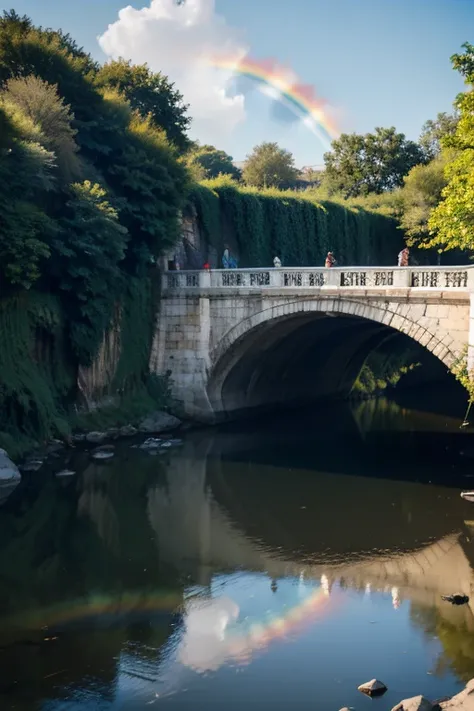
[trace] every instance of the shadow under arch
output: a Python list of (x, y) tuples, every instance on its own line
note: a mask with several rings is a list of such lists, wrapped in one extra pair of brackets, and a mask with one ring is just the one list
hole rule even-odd
[(288, 406), (315, 401), (324, 397), (343, 397), (348, 395), (358, 374), (369, 354), (378, 348), (386, 340), (397, 336), (402, 349), (416, 344), (422, 354), (431, 358), (433, 379), (442, 375), (452, 364), (459, 354), (452, 350), (437, 333), (419, 325), (415, 311), (412, 319), (405, 303), (392, 308), (350, 298), (336, 298), (300, 299), (264, 309), (244, 319), (228, 331), (211, 353), (211, 366), (207, 389), (209, 400), (216, 414), (229, 414), (265, 406), (283, 405)]

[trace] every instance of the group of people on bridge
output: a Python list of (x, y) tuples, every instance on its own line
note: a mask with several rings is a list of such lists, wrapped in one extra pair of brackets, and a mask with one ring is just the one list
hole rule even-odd
[[(226, 269), (238, 268), (237, 260), (233, 257), (228, 246), (225, 247), (222, 259), (222, 267)], [(407, 267), (409, 264), (409, 250), (407, 246), (398, 253), (398, 267)], [(337, 262), (334, 256), (333, 252), (329, 251), (325, 259), (325, 268), (331, 268), (337, 266)], [(279, 257), (275, 256), (273, 260), (273, 264), (274, 268), (282, 268), (282, 263)], [(210, 265), (206, 263), (203, 269), (210, 269)]]
[[(232, 253), (228, 245), (225, 245), (221, 261), (223, 269), (238, 269), (238, 263), (237, 259)], [(407, 246), (398, 253), (398, 267), (407, 267), (409, 264), (409, 250)], [(337, 267), (337, 261), (332, 251), (329, 251), (325, 259), (325, 268)], [(276, 255), (273, 260), (273, 265), (275, 269), (282, 268), (282, 260)], [(169, 263), (168, 269), (179, 270), (179, 265), (176, 259)], [(202, 269), (210, 271), (211, 267), (208, 262), (204, 262)]]

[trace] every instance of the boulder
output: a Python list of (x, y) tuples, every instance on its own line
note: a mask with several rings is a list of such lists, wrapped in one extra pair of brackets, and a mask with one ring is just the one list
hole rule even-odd
[(458, 694), (454, 696), (449, 700), (445, 702), (440, 702), (440, 708), (444, 711), (474, 711), (474, 678), (466, 685), (465, 689)]
[(21, 470), (24, 472), (35, 472), (39, 470), (42, 466), (44, 462), (44, 459), (39, 457), (31, 457), (24, 462), (21, 466)]
[(140, 424), (139, 429), (141, 433), (157, 434), (177, 429), (181, 425), (181, 421), (172, 415), (161, 411), (156, 411), (144, 419)]
[(112, 451), (98, 451), (91, 454), (92, 458), (96, 461), (106, 461), (111, 460), (114, 456), (114, 452)]
[(147, 450), (156, 450), (160, 448), (162, 446), (163, 442), (161, 439), (157, 438), (149, 438), (143, 442), (139, 447), (140, 449)]
[(358, 690), (370, 696), (376, 696), (384, 694), (387, 690), (386, 685), (382, 682), (374, 678), (374, 679), (362, 684), (358, 688)]
[(107, 432), (102, 432), (92, 431), (92, 432), (87, 433), (85, 438), (87, 442), (99, 444), (105, 440), (107, 436)]
[(119, 436), (124, 437), (131, 437), (135, 436), (138, 432), (137, 428), (130, 424), (123, 426), (119, 429)]
[(61, 478), (65, 478), (73, 476), (75, 476), (76, 473), (74, 471), (66, 469), (56, 473), (56, 477)]
[(114, 452), (115, 450), (115, 446), (111, 444), (104, 444), (106, 445), (101, 445), (97, 447), (92, 450), (92, 454), (95, 454), (101, 452)]
[(86, 439), (86, 435), (83, 433), (77, 433), (72, 435), (72, 441), (75, 442), (84, 442)]
[(6, 486), (15, 485), (20, 482), (21, 478), (20, 472), (18, 468), (9, 457), (7, 453), (4, 449), (0, 449), (0, 486)]
[(433, 711), (434, 706), (430, 701), (421, 695), (419, 695), (402, 701), (391, 710), (394, 711)]

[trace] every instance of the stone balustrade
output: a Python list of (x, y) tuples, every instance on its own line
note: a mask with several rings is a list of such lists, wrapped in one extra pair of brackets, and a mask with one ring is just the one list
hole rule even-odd
[(316, 288), (326, 288), (397, 289), (401, 288), (474, 291), (474, 266), (452, 266), (448, 267), (365, 267), (316, 268), (296, 267), (287, 268), (210, 270), (165, 272), (163, 280), (163, 290), (202, 289), (210, 290), (235, 289), (274, 289), (297, 288), (307, 289)]

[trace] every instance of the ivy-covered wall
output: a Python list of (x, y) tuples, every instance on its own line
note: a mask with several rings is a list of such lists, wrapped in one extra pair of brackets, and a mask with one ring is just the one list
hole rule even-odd
[(221, 254), (226, 243), (234, 243), (239, 257), (239, 265), (243, 267), (272, 265), (274, 256), (279, 256), (285, 266), (323, 265), (327, 251), (333, 251), (340, 265), (385, 265), (396, 264), (397, 254), (403, 246), (403, 235), (394, 219), (359, 207), (353, 207), (331, 202), (318, 202), (309, 191), (300, 193), (270, 189), (263, 191), (238, 185), (227, 178), (220, 178), (195, 185), (190, 197), (191, 204), (195, 207), (200, 228), (205, 241)]

